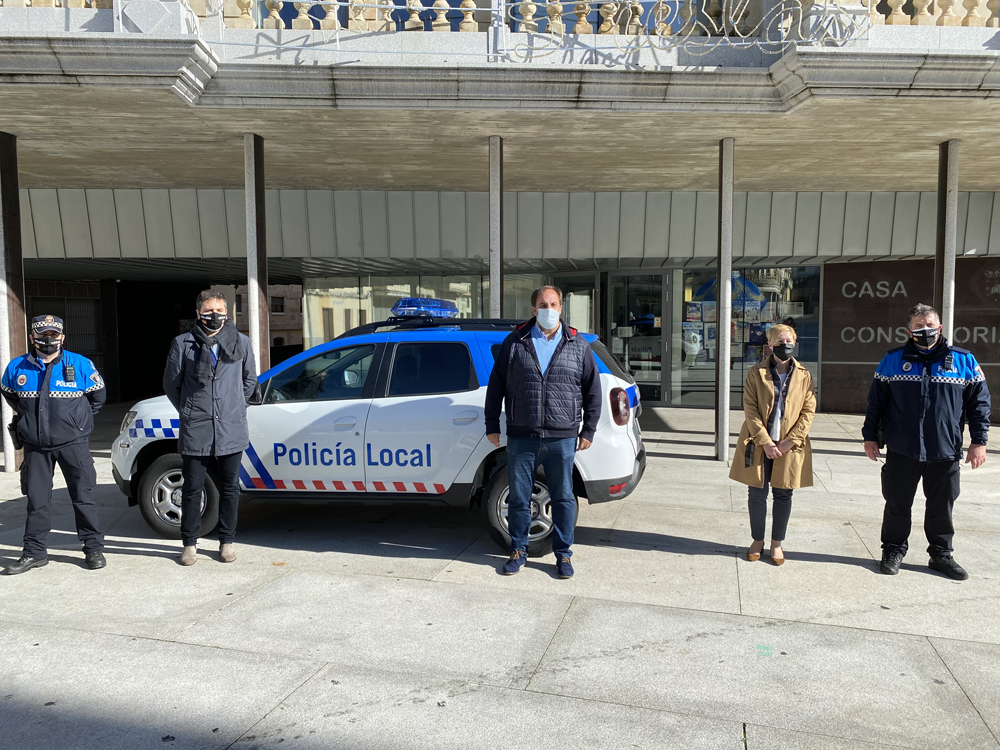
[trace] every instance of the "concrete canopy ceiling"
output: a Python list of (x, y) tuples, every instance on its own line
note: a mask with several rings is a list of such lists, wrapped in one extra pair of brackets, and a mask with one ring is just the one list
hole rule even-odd
[(602, 110), (481, 110), (212, 108), (185, 104), (170, 90), (26, 85), (0, 87), (0, 130), (17, 135), (22, 188), (240, 188), (243, 183), (243, 132), (256, 132), (266, 139), (268, 189), (331, 189), (485, 191), (487, 187), (487, 136), (501, 134), (505, 139), (505, 187), (508, 191), (711, 190), (717, 186), (717, 145), (720, 137), (735, 137), (737, 190), (935, 190), (937, 175), (937, 144), (952, 137), (961, 139), (960, 190), (1000, 190), (1000, 98), (979, 99), (941, 96), (877, 97), (811, 97), (791, 112), (767, 114), (621, 112)]

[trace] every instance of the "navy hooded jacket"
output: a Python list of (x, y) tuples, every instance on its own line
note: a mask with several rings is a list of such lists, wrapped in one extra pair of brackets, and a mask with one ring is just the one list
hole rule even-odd
[(953, 347), (942, 337), (940, 343), (928, 352), (920, 351), (910, 339), (905, 346), (889, 351), (877, 368), (868, 398), (868, 407), (862, 433), (865, 441), (879, 441), (879, 433), (889, 450), (919, 461), (953, 461), (961, 459), (964, 427), (968, 422), (972, 443), (986, 445), (989, 426), (991, 403), (984, 372), (970, 351)]

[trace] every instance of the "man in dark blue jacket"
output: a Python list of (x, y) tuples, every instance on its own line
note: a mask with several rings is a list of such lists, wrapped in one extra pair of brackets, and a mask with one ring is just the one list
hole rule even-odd
[(22, 490), (27, 496), (27, 513), (22, 557), (3, 572), (7, 575), (16, 575), (47, 564), (47, 538), (51, 528), (51, 506), (54, 466), (58, 464), (64, 476), (74, 511), (78, 536), (83, 546), (87, 567), (94, 570), (106, 567), (97, 505), (93, 497), (96, 480), (94, 461), (89, 451), (89, 438), (93, 428), (93, 418), (104, 405), (106, 398), (105, 383), (92, 362), (84, 356), (63, 350), (63, 321), (56, 316), (44, 315), (32, 318), (30, 339), (32, 351), (10, 362), (3, 375), (0, 390), (16, 414), (17, 434), (24, 447), (24, 460), (21, 468)]
[(887, 453), (882, 472), (882, 491), (886, 502), (883, 516), (881, 573), (895, 575), (906, 552), (911, 523), (911, 510), (917, 485), (922, 480), (926, 501), (924, 530), (928, 540), (929, 567), (956, 580), (966, 580), (969, 574), (952, 558), (954, 528), (952, 518), (953, 505), (960, 492), (959, 479), (964, 427), (967, 421), (972, 439), (966, 461), (974, 470), (985, 462), (990, 413), (990, 396), (982, 369), (971, 352), (948, 345), (936, 309), (920, 303), (908, 312), (909, 339), (904, 347), (888, 351), (878, 367), (870, 390), (863, 432), (865, 453), (873, 461), (880, 457), (880, 444), (886, 444)]
[(508, 526), (511, 538), (511, 555), (503, 567), (504, 575), (515, 575), (526, 562), (532, 516), (532, 493), (538, 464), (543, 465), (551, 503), (553, 550), (557, 559), (557, 572), (562, 579), (574, 575), (570, 560), (576, 517), (576, 501), (573, 493), (572, 470), (576, 450), (586, 450), (591, 444), (601, 413), (601, 385), (591, 345), (572, 328), (561, 322), (562, 294), (556, 287), (543, 286), (533, 292), (531, 300), (534, 317), (509, 334), (499, 350), (489, 382), (485, 406), (485, 423), (488, 440), (499, 448), (501, 402), (505, 403), (509, 488)]

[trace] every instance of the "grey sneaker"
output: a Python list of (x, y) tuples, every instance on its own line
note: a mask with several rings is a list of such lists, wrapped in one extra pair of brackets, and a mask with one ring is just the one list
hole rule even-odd
[(185, 546), (179, 560), (181, 565), (186, 566), (194, 565), (197, 561), (196, 546)]

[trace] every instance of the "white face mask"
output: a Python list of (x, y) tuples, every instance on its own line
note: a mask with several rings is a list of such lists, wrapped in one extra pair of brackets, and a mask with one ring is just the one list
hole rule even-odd
[(559, 311), (553, 308), (542, 308), (537, 311), (536, 320), (542, 329), (550, 330), (558, 325), (560, 315)]

